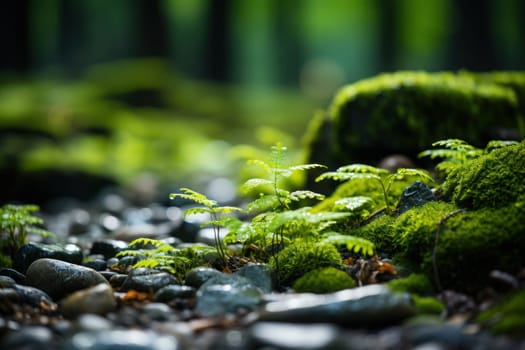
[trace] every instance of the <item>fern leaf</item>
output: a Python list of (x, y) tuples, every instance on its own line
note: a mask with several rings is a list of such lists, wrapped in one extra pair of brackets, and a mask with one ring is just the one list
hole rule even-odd
[(371, 173), (341, 172), (338, 171), (334, 172), (327, 172), (322, 174), (315, 179), (316, 183), (324, 180), (329, 179), (337, 181), (348, 181), (358, 179), (373, 179), (381, 181), (381, 177), (375, 173)]
[(252, 178), (245, 182), (241, 187), (241, 192), (246, 193), (247, 193), (261, 186), (272, 186), (273, 182), (269, 180), (260, 178)]
[(375, 248), (374, 244), (370, 241), (366, 239), (359, 237), (349, 235), (345, 235), (333, 232), (326, 234), (322, 241), (322, 242), (332, 244), (338, 246), (344, 245), (350, 251), (367, 256), (370, 256), (374, 254)]
[(209, 208), (214, 207), (218, 205), (217, 201), (209, 199), (206, 195), (195, 191), (188, 188), (181, 188), (182, 193), (173, 193), (169, 195), (170, 199), (180, 198), (189, 200)]
[(251, 202), (247, 205), (246, 210), (249, 213), (267, 211), (279, 207), (280, 202), (278, 196), (273, 194), (268, 195), (264, 195), (257, 199)]
[(315, 163), (313, 164), (305, 164), (292, 166), (288, 168), (291, 171), (305, 171), (320, 168), (327, 168), (326, 166), (319, 164), (315, 164)]
[(311, 199), (322, 200), (326, 197), (323, 195), (312, 191), (304, 190), (300, 190), (290, 193), (290, 194), (289, 198), (294, 201), (297, 201), (307, 199)]
[(429, 182), (434, 182), (433, 178), (425, 171), (420, 169), (406, 168), (399, 168), (393, 176), (397, 179), (402, 179), (406, 176), (416, 176)]
[(351, 197), (345, 197), (338, 200), (334, 203), (334, 210), (354, 211), (361, 210), (367, 207), (372, 203), (373, 203), (373, 199), (369, 197), (365, 196), (353, 196)]
[(187, 217), (192, 215), (209, 214), (213, 213), (213, 210), (209, 208), (205, 207), (193, 207), (185, 210), (184, 216)]
[(337, 169), (337, 172), (350, 173), (358, 173), (379, 174), (384, 174), (388, 173), (388, 171), (384, 169), (379, 168), (364, 164), (356, 163), (357, 164), (352, 164), (344, 166), (341, 167)]

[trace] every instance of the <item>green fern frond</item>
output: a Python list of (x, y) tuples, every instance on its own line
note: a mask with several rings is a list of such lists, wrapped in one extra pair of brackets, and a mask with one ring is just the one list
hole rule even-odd
[(345, 197), (338, 200), (334, 203), (334, 210), (343, 211), (349, 211), (351, 212), (361, 210), (369, 206), (373, 203), (373, 199), (369, 197), (365, 196), (354, 196), (350, 197)]
[(490, 153), (492, 151), (496, 149), (505, 147), (517, 144), (519, 143), (518, 141), (508, 140), (493, 140), (488, 142), (486, 147), (485, 148), (486, 153)]
[(214, 212), (213, 208), (203, 207), (190, 207), (192, 208), (187, 208), (184, 213), (184, 217), (188, 217), (194, 215), (207, 214), (211, 214)]
[(273, 186), (273, 181), (267, 180), (268, 179), (256, 178), (252, 178), (247, 181), (242, 185), (240, 189), (242, 193), (247, 193), (262, 186)]
[(345, 246), (349, 251), (353, 251), (354, 253), (361, 254), (367, 256), (371, 256), (375, 253), (375, 248), (374, 244), (370, 241), (366, 239), (349, 235), (345, 235), (335, 232), (331, 232), (324, 235), (324, 237), (320, 242), (332, 244), (336, 246)]
[(276, 169), (283, 168), (283, 167), (286, 161), (286, 157), (287, 147), (283, 146), (281, 143), (277, 143), (277, 144), (271, 147), (270, 155), (270, 159), (272, 168), (278, 168)]
[(356, 164), (352, 164), (340, 167), (337, 170), (337, 172), (350, 173), (361, 173), (376, 174), (380, 175), (383, 174), (387, 174), (388, 172), (387, 170), (379, 168), (365, 164), (355, 163)]
[(290, 193), (290, 199), (294, 201), (298, 201), (308, 199), (322, 200), (326, 197), (323, 195), (312, 191), (306, 190), (297, 190), (299, 191), (294, 191)]
[(422, 180), (426, 180), (428, 182), (433, 183), (434, 179), (424, 170), (411, 168), (398, 168), (394, 174), (393, 175), (393, 179), (397, 180), (401, 180), (406, 177), (409, 176), (413, 176), (421, 178)]
[(280, 203), (278, 195), (273, 194), (269, 194), (267, 195), (263, 195), (246, 205), (246, 210), (248, 213), (261, 212), (265, 211), (274, 210), (279, 207)]
[(349, 181), (357, 179), (370, 179), (381, 180), (380, 176), (374, 173), (347, 172), (335, 171), (337, 172), (326, 172), (318, 176), (314, 181), (318, 182), (328, 179), (338, 181)]
[(189, 200), (206, 207), (211, 208), (218, 206), (217, 201), (209, 199), (206, 195), (190, 189), (188, 188), (180, 188), (182, 193), (173, 193), (169, 195), (170, 199), (180, 198)]
[(272, 166), (266, 162), (262, 160), (257, 159), (247, 160), (247, 164), (252, 165), (254, 165), (264, 170), (269, 173), (271, 172), (272, 168)]
[(292, 166), (288, 168), (289, 170), (294, 171), (306, 171), (321, 168), (328, 168), (325, 166), (320, 164), (316, 164), (315, 163), (311, 164), (304, 164)]

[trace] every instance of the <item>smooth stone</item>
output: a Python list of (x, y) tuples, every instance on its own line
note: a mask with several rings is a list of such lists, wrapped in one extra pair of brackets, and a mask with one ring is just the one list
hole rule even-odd
[(164, 287), (170, 285), (178, 285), (179, 282), (175, 276), (166, 272), (155, 271), (156, 273), (140, 275), (142, 274), (129, 274), (122, 284), (120, 288), (121, 291), (126, 292), (124, 291), (135, 290), (141, 292), (155, 292)]
[(223, 315), (229, 313), (234, 313), (243, 310), (250, 310), (261, 304), (263, 292), (258, 288), (252, 284), (250, 280), (244, 277), (234, 275), (222, 274), (206, 281), (198, 290), (196, 295), (197, 297), (196, 312), (200, 315), (206, 317)]
[(318, 323), (334, 323), (352, 327), (376, 327), (387, 325), (396, 324), (414, 315), (415, 310), (408, 293), (391, 293), (387, 287), (380, 285), (370, 285), (362, 287), (349, 289), (330, 294), (319, 295), (309, 294), (297, 294), (291, 298), (281, 301), (270, 302), (263, 307), (259, 316), (259, 320), (264, 321), (291, 322)]
[(214, 277), (222, 275), (223, 273), (215, 269), (207, 267), (197, 267), (192, 269), (186, 274), (185, 285), (193, 287), (198, 288), (208, 280)]
[(4, 275), (0, 276), (0, 288), (12, 288), (14, 285), (15, 287), (16, 282), (14, 279), (8, 276), (2, 276)]
[(103, 283), (108, 283), (104, 277), (95, 270), (82, 266), (54, 259), (43, 258), (32, 263), (27, 270), (26, 277), (26, 284), (40, 289), (47, 293), (54, 300), (58, 300), (71, 293), (80, 290)]
[(57, 348), (56, 344), (53, 343), (53, 333), (49, 328), (42, 326), (26, 326), (15, 332), (11, 332), (2, 339), (0, 345), (2, 349), (21, 349), (19, 350), (31, 349), (48, 350)]
[(49, 295), (40, 289), (28, 286), (19, 285), (15, 285), (13, 288), (16, 292), (18, 296), (21, 303), (30, 305), (33, 307), (37, 307), (49, 311), (54, 311), (57, 309), (57, 305), (53, 301)]
[(102, 331), (107, 330), (112, 328), (113, 324), (107, 318), (100, 315), (89, 313), (84, 314), (80, 314), (76, 321), (76, 326), (78, 330), (83, 331)]
[(0, 268), (0, 276), (7, 276), (13, 279), (16, 283), (23, 284), (25, 280), (25, 275), (14, 269), (10, 268)]
[(259, 322), (252, 326), (250, 330), (250, 334), (259, 347), (264, 347), (270, 349), (286, 349), (309, 350), (332, 349), (338, 349), (343, 344), (338, 344), (338, 337), (339, 331), (336, 326), (328, 324), (299, 325), (287, 323)]
[(251, 263), (244, 266), (233, 274), (241, 276), (248, 278), (255, 286), (259, 288), (265, 293), (269, 293), (273, 291), (276, 285), (276, 276), (274, 271), (269, 265), (265, 264), (255, 264)]
[(113, 257), (119, 252), (124, 250), (128, 248), (128, 243), (122, 240), (108, 239), (94, 241), (90, 250), (90, 255), (102, 254), (104, 258), (108, 259)]
[(74, 264), (80, 264), (82, 260), (83, 256), (81, 249), (77, 246), (72, 244), (68, 244), (64, 246), (53, 244), (46, 244), (30, 242), (21, 246), (19, 250), (16, 253), (13, 260), (13, 266), (18, 272), (25, 273), (29, 266), (35, 261), (42, 258), (48, 258), (68, 262)]
[(175, 299), (184, 299), (191, 298), (195, 297), (196, 293), (196, 289), (192, 287), (184, 285), (169, 285), (160, 289), (156, 292), (154, 296), (154, 300), (158, 302), (169, 302)]
[(150, 224), (139, 224), (137, 225), (130, 225), (124, 226), (119, 229), (113, 233), (114, 239), (121, 240), (126, 242), (130, 242), (136, 239), (141, 238), (146, 238), (157, 239), (158, 237), (157, 226)]
[(128, 275), (124, 274), (119, 274), (117, 273), (110, 277), (109, 282), (111, 285), (111, 286), (120, 288), (124, 282), (128, 277)]
[(142, 309), (143, 313), (153, 320), (158, 321), (176, 320), (175, 314), (171, 308), (167, 305), (163, 303), (157, 302), (153, 302), (145, 305)]
[(81, 332), (76, 334), (71, 338), (70, 345), (67, 349), (74, 350), (107, 350), (111, 349), (126, 350), (175, 350), (180, 349), (178, 339), (174, 336), (157, 334), (151, 331), (133, 330), (108, 330), (102, 331)]
[(95, 260), (88, 261), (83, 263), (82, 265), (89, 268), (93, 269), (97, 271), (103, 271), (107, 268), (107, 264), (105, 260), (101, 259), (93, 259)]
[(91, 314), (104, 315), (116, 309), (117, 304), (113, 293), (113, 289), (106, 282), (87, 289), (80, 290), (68, 295), (62, 300), (61, 305), (62, 314), (67, 318), (75, 318), (82, 314), (90, 313)]
[(420, 181), (417, 181), (412, 184), (403, 190), (397, 206), (397, 213), (401, 214), (415, 207), (421, 206), (426, 203), (431, 201), (435, 201), (436, 199), (435, 195), (429, 187)]

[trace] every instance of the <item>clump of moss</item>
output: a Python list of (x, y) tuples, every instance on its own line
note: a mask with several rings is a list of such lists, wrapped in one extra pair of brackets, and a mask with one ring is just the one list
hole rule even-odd
[(525, 312), (525, 290), (521, 290), (508, 297), (479, 314), (475, 321), (487, 327), (492, 332), (496, 334), (521, 335), (525, 332), (525, 319), (523, 316)]
[(307, 292), (319, 294), (330, 293), (355, 287), (357, 283), (345, 272), (333, 267), (325, 267), (327, 268), (316, 269), (308, 272), (294, 282), (292, 287), (295, 292)]
[(423, 297), (416, 295), (411, 295), (412, 300), (414, 303), (416, 311), (416, 314), (421, 315), (438, 315), (443, 312), (445, 308), (444, 304), (440, 301), (433, 297)]
[(392, 225), (395, 220), (394, 217), (383, 213), (366, 224), (359, 227), (351, 231), (351, 235), (366, 239), (374, 243), (377, 252), (389, 255), (393, 255), (394, 251), (392, 241)]
[(452, 203), (437, 201), (431, 201), (422, 206), (416, 207), (400, 215), (392, 224), (392, 236), (393, 248), (396, 253), (395, 258), (405, 262), (411, 262), (415, 268), (421, 267), (421, 263), (431, 259), (431, 255), (435, 242), (436, 231), (439, 220), (457, 209)]
[(496, 208), (506, 206), (517, 201), (519, 197), (525, 195), (525, 140), (520, 143), (496, 149), (486, 155), (465, 163), (451, 171), (442, 187), (444, 195), (450, 198), (459, 207), (471, 209), (487, 208)]
[(407, 292), (420, 295), (428, 295), (434, 293), (434, 288), (432, 283), (426, 275), (419, 273), (413, 273), (408, 276), (403, 278), (396, 279), (391, 281), (387, 284), (390, 289), (394, 291), (403, 292)]
[(333, 267), (341, 265), (342, 259), (337, 249), (333, 245), (325, 243), (316, 243), (299, 240), (295, 240), (275, 256), (270, 259), (269, 265), (278, 272), (279, 280), (281, 286), (290, 286), (297, 279), (306, 273), (313, 270), (324, 267)]
[[(525, 262), (523, 254), (525, 247), (525, 211), (521, 205), (512, 205), (494, 210), (489, 208), (464, 213), (451, 217), (443, 224), (435, 256), (436, 264), (443, 287), (459, 289), (473, 294), (487, 283), (490, 271), (494, 269), (515, 273)], [(432, 271), (431, 253), (427, 251), (424, 257), (422, 266), (425, 271)]]

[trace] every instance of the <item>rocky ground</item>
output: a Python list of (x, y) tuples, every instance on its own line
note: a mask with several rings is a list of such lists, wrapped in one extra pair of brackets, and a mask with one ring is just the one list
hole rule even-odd
[[(525, 338), (493, 335), (472, 321), (475, 314), (483, 306), (467, 296), (449, 291), (440, 295), (446, 306), (442, 315), (424, 316), (418, 315), (408, 294), (392, 292), (382, 284), (373, 284), (326, 295), (304, 294), (275, 290), (273, 271), (265, 264), (247, 264), (230, 274), (208, 267), (195, 268), (182, 280), (169, 273), (144, 268), (124, 269), (115, 255), (134, 239), (141, 237), (164, 239), (172, 245), (213, 242), (213, 236), (196, 222), (183, 218), (183, 209), (168, 203), (141, 205), (131, 203), (117, 192), (107, 192), (90, 205), (68, 201), (56, 202), (43, 217), (50, 231), (55, 232), (60, 240), (69, 244), (62, 248), (50, 245), (39, 237), (31, 237), (32, 242), (18, 251), (13, 269), (0, 269), (0, 348), (5, 349), (134, 349), (440, 349), (525, 349)], [(501, 288), (516, 288), (524, 282), (515, 276), (499, 275), (495, 271), (493, 280)]]

